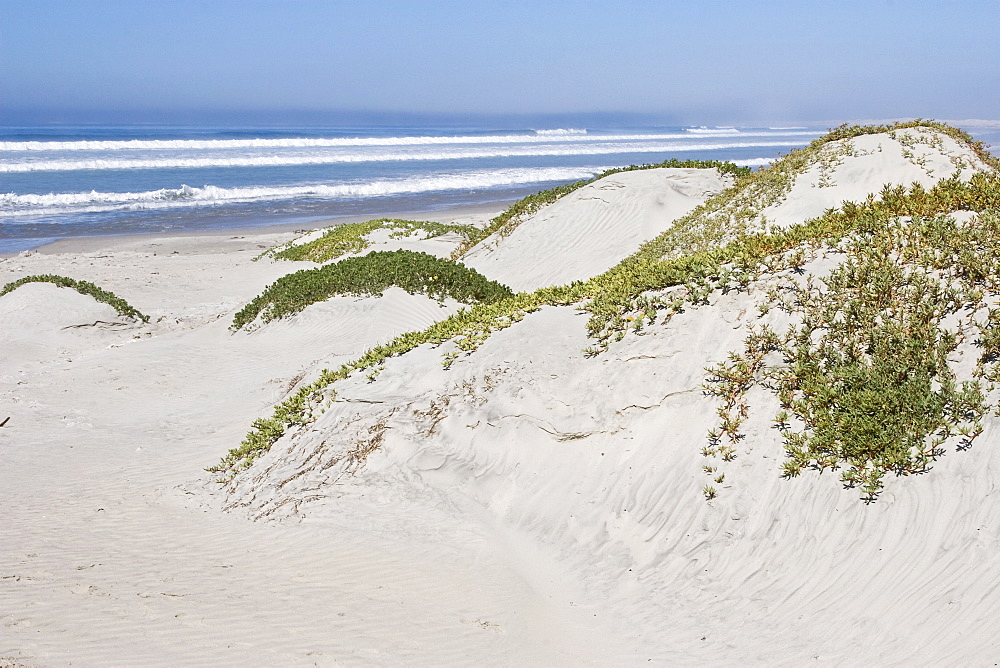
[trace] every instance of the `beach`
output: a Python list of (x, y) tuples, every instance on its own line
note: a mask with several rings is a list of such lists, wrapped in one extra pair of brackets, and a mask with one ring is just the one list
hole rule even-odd
[[(918, 125), (832, 137), (778, 178), (712, 167), (673, 167), (612, 173), (516, 219), (504, 233), (478, 240), (461, 261), (518, 292), (483, 325), (475, 320), (487, 307), (390, 287), (375, 296), (337, 295), (315, 301), (290, 316), (231, 329), (234, 314), (286, 274), (377, 252), (418, 251), (445, 260), (464, 242), (459, 233), (371, 231), (368, 246), (320, 263), (265, 254), (302, 238), (305, 224), (150, 235), (78, 237), (0, 258), (0, 286), (31, 275), (58, 274), (111, 290), (149, 319), (128, 317), (85, 294), (45, 282), (27, 283), (0, 298), (0, 472), (3, 537), (0, 553), (0, 665), (846, 665), (988, 665), (996, 654), (1000, 517), (994, 481), (1000, 465), (994, 413), (979, 415), (980, 432), (962, 442), (957, 429), (974, 430), (960, 417), (932, 466), (918, 475), (886, 474), (873, 500), (838, 479), (851, 462), (781, 475), (788, 453), (777, 391), (778, 373), (730, 394), (732, 413), (747, 406), (730, 442), (719, 423), (729, 415), (709, 370), (737, 358), (764, 324), (777, 332), (799, 326), (802, 304), (834, 293), (811, 287), (879, 242), (875, 223), (853, 228), (837, 217), (841, 238), (809, 237), (800, 257), (789, 244), (738, 276), (731, 257), (720, 267), (635, 290), (618, 266), (698, 268), (731, 242), (780, 234), (898, 188), (906, 205), (952, 174), (956, 193), (996, 174), (992, 160), (953, 133)], [(504, 202), (399, 216), (484, 229), (508, 206)], [(264, 449), (222, 460), (284, 402), (300, 407)], [(980, 352), (971, 333), (947, 353), (957, 383), (975, 378)], [(400, 337), (463, 316), (473, 324), (441, 340)], [(985, 301), (941, 315), (951, 329), (988, 317)], [(400, 345), (363, 368), (346, 368), (376, 346)], [(628, 298), (619, 309), (600, 323), (594, 301)], [(956, 227), (989, 217), (987, 210), (954, 209)]]
[[(379, 299), (335, 298), (288, 327), (244, 337), (228, 331), (232, 311), (281, 275), (311, 263), (252, 262), (262, 250), (299, 236), (296, 232), (249, 229), (217, 234), (76, 238), (0, 261), (0, 283), (26, 275), (60, 272), (122, 294), (151, 318), (148, 324), (131, 322), (81, 294), (44, 284), (25, 285), (4, 298), (3, 418), (11, 418), (0, 431), (5, 538), (2, 556), (0, 659), (5, 665), (94, 665), (120, 660), (132, 665), (312, 665), (430, 663), (554, 665), (607, 664), (631, 655), (611, 614), (596, 616), (576, 583), (528, 545), (510, 544), (472, 521), (456, 525), (441, 515), (428, 534), (376, 510), (333, 522), (251, 522), (237, 509), (228, 508), (215, 475), (204, 471), (242, 439), (249, 425), (316, 368), (333, 367), (398, 334), (423, 327), (456, 309), (396, 290)], [(479, 224), (496, 212), (478, 208), (423, 217)]]

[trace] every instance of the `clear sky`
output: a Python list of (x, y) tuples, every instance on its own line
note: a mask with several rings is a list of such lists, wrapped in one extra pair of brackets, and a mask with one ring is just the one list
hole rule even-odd
[(680, 122), (798, 121), (911, 117), (1000, 119), (1000, 0), (646, 0), (411, 0), (0, 0), (0, 122), (25, 119), (70, 120), (82, 114), (130, 119), (196, 118), (198, 114), (238, 112), (286, 121), (346, 111), (508, 114), (627, 112)]

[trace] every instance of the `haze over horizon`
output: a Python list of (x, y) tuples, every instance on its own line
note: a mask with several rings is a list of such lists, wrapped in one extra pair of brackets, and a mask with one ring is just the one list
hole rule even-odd
[(8, 0), (0, 6), (0, 123), (104, 122), (108, 123), (231, 122), (255, 123), (450, 122), (492, 119), (499, 125), (543, 121), (552, 124), (611, 118), (643, 124), (790, 122), (917, 117), (1000, 119), (1000, 71), (996, 66), (995, 38), (1000, 31), (1000, 1), (933, 2), (925, 0), (814, 2), (783, 0), (743, 3), (622, 2), (611, 9), (597, 2), (496, 3), (381, 0), (366, 3), (248, 0), (239, 4), (186, 0), (142, 4), (118, 0)]

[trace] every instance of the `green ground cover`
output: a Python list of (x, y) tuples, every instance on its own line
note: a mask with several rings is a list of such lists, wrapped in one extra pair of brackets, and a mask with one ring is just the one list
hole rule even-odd
[(282, 277), (268, 287), (235, 315), (231, 329), (236, 330), (244, 327), (259, 318), (265, 322), (297, 313), (309, 305), (339, 295), (377, 296), (390, 286), (400, 287), (408, 292), (424, 294), (439, 300), (449, 297), (464, 303), (493, 302), (512, 295), (510, 289), (453, 260), (439, 258), (425, 253), (403, 250), (373, 252), (363, 256), (346, 258), (317, 268), (298, 271)]

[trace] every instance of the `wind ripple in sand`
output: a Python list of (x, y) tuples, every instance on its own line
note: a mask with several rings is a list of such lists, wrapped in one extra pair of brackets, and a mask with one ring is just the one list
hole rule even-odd
[[(971, 452), (947, 452), (926, 476), (889, 477), (879, 502), (867, 506), (828, 471), (782, 480), (783, 446), (769, 419), (778, 409), (776, 396), (760, 387), (747, 394), (753, 410), (716, 500), (704, 502), (701, 448), (718, 419), (715, 402), (702, 394), (706, 368), (740, 347), (750, 325), (787, 326), (787, 317), (775, 308), (768, 318), (758, 317), (753, 297), (737, 292), (713, 296), (711, 308), (688, 308), (663, 325), (626, 338), (598, 358), (584, 358), (586, 316), (572, 307), (547, 307), (494, 334), (471, 357), (459, 357), (447, 372), (439, 362), (452, 348), (421, 347), (389, 361), (374, 385), (355, 378), (337, 383), (338, 400), (309, 430), (287, 436), (231, 487), (232, 500), (253, 516), (277, 518), (304, 512), (317, 521), (355, 511), (394, 514), (393, 531), (434, 534), (450, 511), (454, 523), (472, 516), (505, 538), (505, 545), (533, 544), (536, 551), (509, 557), (526, 579), (543, 572), (550, 591), (568, 595), (553, 571), (569, 574), (587, 590), (570, 594), (592, 609), (613, 610), (615, 619), (603, 626), (633, 647), (619, 661), (635, 663), (640, 655), (669, 664), (943, 664), (993, 661), (1000, 628), (992, 611), (1000, 607), (1000, 513), (993, 482), (1000, 470), (1000, 454), (990, 447), (998, 422), (992, 417)], [(822, 213), (831, 201), (877, 193), (884, 184), (932, 183), (957, 171), (964, 180), (987, 167), (965, 148), (916, 132), (831, 143), (822, 163), (798, 175), (785, 197), (747, 225), (792, 224)], [(486, 270), (484, 257), (501, 257), (522, 228), (472, 257), (487, 276), (510, 280), (541, 273), (547, 254), (525, 247)], [(551, 222), (548, 232), (571, 248), (580, 227), (566, 217)], [(836, 261), (824, 258), (804, 270), (822, 277)], [(969, 359), (978, 355), (969, 342), (955, 355)], [(635, 209), (622, 202), (623, 218), (635, 221)], [(537, 223), (566, 197), (528, 221)], [(588, 213), (599, 222), (598, 204), (591, 202)]]
[(490, 237), (462, 258), (463, 263), (517, 291), (528, 290), (590, 278), (608, 269), (636, 250), (642, 243), (655, 237), (696, 206), (732, 183), (730, 178), (721, 176), (715, 169), (689, 169), (661, 168), (618, 173), (583, 187), (548, 206), (524, 221), (508, 237)]
[[(588, 584), (590, 595), (577, 593), (581, 605), (609, 606), (634, 629), (643, 629), (645, 639), (618, 630), (639, 651), (668, 663), (723, 662), (800, 663), (817, 657), (836, 662), (950, 662), (971, 656), (989, 656), (996, 622), (982, 612), (996, 603), (1000, 553), (1000, 509), (992, 502), (991, 483), (1000, 459), (989, 452), (947, 454), (929, 476), (892, 479), (881, 502), (869, 506), (828, 476), (807, 475), (789, 482), (780, 478), (781, 447), (754, 435), (771, 431), (763, 408), (747, 427), (754, 449), (742, 448), (720, 499), (711, 505), (702, 502), (699, 445), (717, 417), (699, 391), (701, 369), (743, 338), (742, 328), (718, 332), (712, 308), (678, 314), (668, 327), (623, 341), (607, 359), (583, 359), (583, 317), (571, 308), (550, 307), (495, 335), (472, 357), (443, 372), (436, 363), (441, 351), (423, 350), (389, 361), (376, 384), (348, 380), (338, 387), (341, 398), (309, 432), (275, 449), (237, 486), (235, 496), (255, 513), (274, 517), (297, 511), (319, 520), (351, 512), (393, 512), (392, 531), (440, 532), (443, 499), (465, 499), (484, 511), (483, 521), (542, 549), (519, 566), (529, 573), (550, 562)], [(347, 464), (339, 456), (372, 423), (385, 423), (384, 442), (349, 479), (334, 483)], [(746, 296), (732, 296), (717, 307), (738, 311)], [(470, 511), (463, 503), (453, 510), (452, 523)], [(764, 394), (750, 397), (756, 407), (775, 399)], [(939, 634), (932, 638), (921, 630), (932, 626)]]

